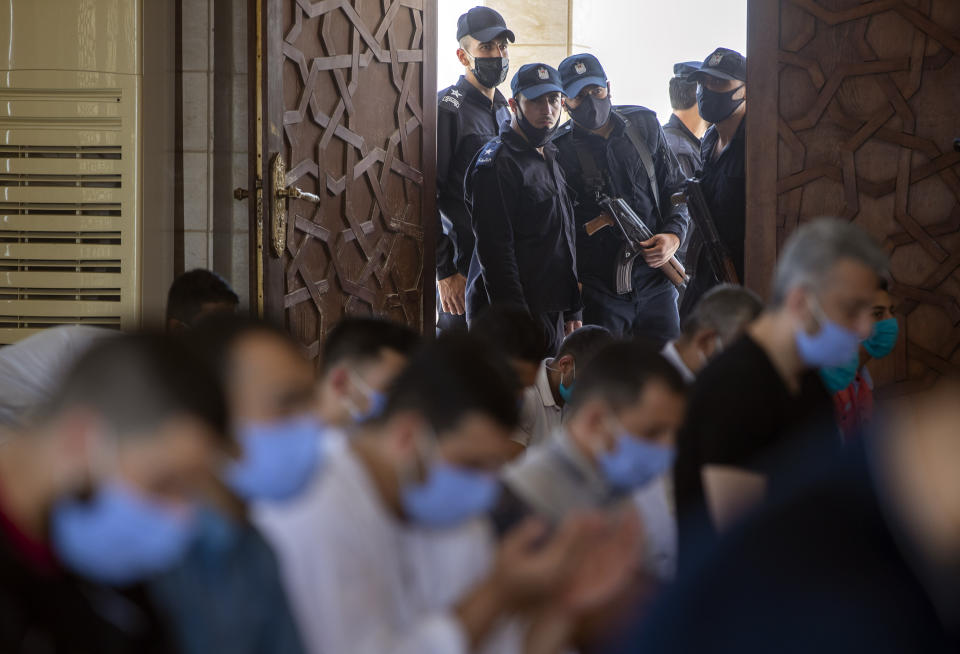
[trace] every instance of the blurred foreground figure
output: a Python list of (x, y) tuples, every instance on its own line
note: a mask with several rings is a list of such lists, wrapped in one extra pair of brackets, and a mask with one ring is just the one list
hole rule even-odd
[[(499, 492), (495, 472), (510, 456), (510, 436), (518, 418), (515, 385), (509, 366), (472, 336), (451, 333), (419, 351), (393, 385), (382, 413), (363, 424), (346, 446), (331, 453), (323, 481), (293, 501), (257, 512), (258, 522), (279, 553), (282, 571), (308, 651), (315, 654), (464, 653), (479, 650), (504, 619), (527, 610), (542, 610), (541, 631), (529, 631), (531, 641), (562, 644), (567, 614), (605, 595), (605, 583), (616, 585), (620, 571), (617, 565), (630, 540), (590, 522), (572, 521), (549, 538), (538, 523), (525, 523), (497, 548), (482, 538), (481, 516), (493, 506)], [(605, 557), (593, 565), (614, 571), (579, 566), (588, 545), (606, 544)], [(496, 648), (496, 652), (522, 651), (523, 631), (513, 637), (514, 649)], [(586, 569), (585, 580), (572, 575)]]
[(845, 455), (800, 486), (778, 498), (731, 535), (705, 564), (676, 585), (649, 617), (640, 637), (630, 637), (608, 652), (745, 654), (755, 652), (810, 653), (870, 652), (876, 654), (909, 652), (942, 653), (960, 651), (960, 477), (960, 386), (954, 380), (898, 409), (881, 431), (850, 445)]
[[(29, 428), (5, 436), (0, 452), (0, 652), (165, 652), (164, 637), (150, 607), (134, 584), (175, 565), (185, 552), (194, 533), (196, 510), (192, 498), (221, 456), (227, 418), (225, 404), (216, 379), (183, 348), (167, 338), (143, 335), (118, 337), (99, 343), (82, 356)], [(123, 593), (108, 587), (127, 587)]]
[(201, 358), (208, 360), (223, 384), (229, 409), (231, 428), (240, 447), (238, 458), (230, 459), (218, 475), (210, 475), (204, 488), (205, 503), (198, 513), (196, 533), (181, 564), (150, 582), (149, 589), (159, 608), (168, 615), (182, 654), (201, 654), (221, 651), (233, 654), (300, 654), (303, 650), (282, 584), (276, 558), (262, 536), (248, 521), (248, 504), (288, 502), (320, 479), (324, 457), (324, 428), (313, 415), (314, 376), (311, 366), (287, 334), (268, 325), (229, 315), (207, 317), (189, 335)]
[(328, 334), (322, 346), (320, 375), (317, 394), (317, 416), (328, 427), (343, 429), (377, 416), (383, 410), (387, 389), (406, 364), (409, 357), (419, 345), (420, 337), (407, 326), (386, 319), (371, 317), (344, 317)]
[[(873, 327), (872, 309), (875, 291), (888, 266), (886, 255), (868, 234), (853, 224), (835, 219), (820, 219), (801, 226), (787, 244), (778, 263), (770, 306), (748, 329), (744, 336), (728, 347), (702, 371), (694, 385), (686, 422), (679, 436), (675, 486), (680, 523), (680, 566), (692, 563), (696, 548), (707, 550), (718, 535), (757, 504), (782, 478), (784, 470), (774, 468), (772, 460), (797, 443), (797, 433), (815, 423), (828, 424), (816, 434), (839, 450), (840, 438), (833, 417), (832, 402), (818, 375), (818, 368), (842, 364), (855, 354), (861, 340), (869, 336)], [(695, 518), (704, 507), (709, 513), (704, 521)], [(792, 470), (801, 470), (799, 462)]]

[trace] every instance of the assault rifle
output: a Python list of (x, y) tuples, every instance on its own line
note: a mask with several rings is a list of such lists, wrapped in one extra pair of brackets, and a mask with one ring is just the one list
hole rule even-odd
[(728, 251), (720, 239), (702, 191), (701, 180), (695, 177), (687, 180), (685, 192), (674, 194), (671, 199), (674, 205), (686, 204), (691, 220), (699, 234), (703, 249), (706, 254), (710, 267), (717, 280), (721, 283), (740, 284), (734, 263)]
[[(624, 236), (626, 243), (617, 265), (616, 278), (617, 294), (624, 294), (632, 291), (632, 272), (634, 263), (637, 257), (642, 255), (644, 249), (639, 243), (652, 239), (655, 235), (626, 202), (621, 198), (611, 198), (605, 195), (601, 195), (598, 202), (609, 214)], [(677, 288), (685, 288), (688, 280), (684, 267), (675, 257), (671, 258), (660, 270)]]

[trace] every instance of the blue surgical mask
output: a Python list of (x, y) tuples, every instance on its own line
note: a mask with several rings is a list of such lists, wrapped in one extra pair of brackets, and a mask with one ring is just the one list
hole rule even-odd
[(112, 482), (99, 487), (88, 501), (71, 498), (60, 501), (54, 506), (51, 516), (51, 538), (54, 549), (62, 562), (77, 573), (96, 582), (113, 585), (127, 585), (173, 567), (185, 553), (191, 542), (194, 532), (193, 510), (176, 508), (146, 497), (121, 482)]
[(225, 480), (229, 487), (245, 500), (283, 501), (294, 497), (304, 489), (316, 473), (322, 461), (321, 435), (324, 429), (322, 422), (311, 416), (300, 416), (277, 421), (247, 424), (240, 429), (239, 440), (243, 451), (242, 459), (230, 465), (225, 472)]
[(796, 331), (795, 336), (796, 347), (801, 358), (805, 364), (811, 368), (825, 368), (845, 365), (858, 350), (860, 343), (860, 338), (857, 332), (843, 327), (828, 319), (818, 304), (814, 303), (812, 307), (820, 325), (818, 332), (811, 335), (801, 328)]
[(644, 486), (669, 470), (674, 460), (675, 454), (674, 449), (646, 441), (625, 431), (621, 431), (617, 438), (614, 450), (599, 455), (599, 464), (604, 477), (611, 486), (622, 491), (630, 491)]
[(859, 369), (859, 353), (855, 353), (847, 363), (841, 366), (825, 368), (820, 369), (820, 376), (826, 387), (831, 393), (836, 393), (849, 387), (854, 381)]
[[(566, 385), (563, 380), (563, 371), (558, 368), (552, 367), (548, 365), (546, 368), (555, 372), (559, 372), (561, 375), (561, 380), (558, 386), (558, 392), (564, 403), (569, 403), (571, 400), (573, 391), (575, 384), (575, 377), (571, 380), (569, 385)], [(575, 361), (573, 371), (575, 376)]]
[(871, 336), (862, 343), (864, 347), (870, 356), (876, 359), (884, 358), (890, 354), (895, 347), (899, 334), (899, 326), (896, 318), (891, 318), (877, 322), (874, 326)]
[(440, 461), (435, 461), (429, 466), (426, 479), (422, 482), (403, 485), (401, 489), (402, 504), (405, 512), (415, 522), (426, 527), (437, 528), (451, 527), (492, 510), (499, 495), (500, 487), (496, 476), (490, 473), (474, 471)]

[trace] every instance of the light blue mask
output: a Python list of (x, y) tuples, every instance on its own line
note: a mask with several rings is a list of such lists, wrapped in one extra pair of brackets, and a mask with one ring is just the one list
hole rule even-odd
[(500, 486), (495, 475), (466, 469), (440, 461), (430, 464), (426, 481), (407, 485), (401, 489), (403, 507), (407, 515), (418, 524), (433, 528), (442, 528), (454, 526), (491, 510), (499, 496)]
[(627, 432), (622, 432), (618, 435), (614, 450), (599, 455), (599, 462), (602, 473), (609, 484), (617, 490), (628, 491), (640, 488), (668, 471), (674, 460), (675, 454), (674, 449), (646, 441)]
[(359, 409), (351, 400), (347, 399), (347, 408), (354, 422), (359, 423), (363, 423), (376, 418), (380, 416), (386, 408), (388, 397), (386, 393), (373, 388), (361, 378), (359, 374), (351, 371), (350, 376), (353, 383), (367, 399), (367, 408), (364, 410)]
[(820, 375), (822, 380), (830, 393), (836, 393), (849, 387), (854, 381), (859, 369), (859, 353), (855, 353), (845, 365), (820, 369)]
[(816, 334), (809, 334), (803, 329), (797, 330), (795, 334), (796, 347), (801, 358), (806, 365), (811, 368), (830, 368), (847, 364), (852, 356), (858, 352), (860, 338), (856, 331), (847, 329), (828, 319), (819, 306), (815, 305), (820, 329)]
[(303, 490), (314, 476), (322, 462), (323, 452), (321, 440), (324, 427), (318, 419), (307, 415), (266, 423), (251, 423), (240, 428), (239, 439), (243, 452), (243, 458), (229, 466), (224, 473), (226, 484), (244, 500), (284, 501), (296, 496)]
[(100, 487), (90, 500), (64, 499), (54, 506), (51, 516), (51, 537), (54, 550), (65, 565), (80, 575), (100, 583), (115, 585), (127, 585), (173, 567), (185, 553), (191, 542), (194, 532), (194, 514), (192, 510), (180, 510), (143, 496), (125, 484), (118, 482), (111, 482)]
[(873, 331), (870, 337), (862, 342), (864, 347), (871, 357), (878, 359), (883, 358), (889, 355), (895, 347), (899, 334), (899, 326), (896, 318), (891, 318), (875, 323)]
[(573, 382), (569, 387), (562, 383), (560, 383), (558, 387), (558, 393), (565, 403), (570, 403), (574, 386)]

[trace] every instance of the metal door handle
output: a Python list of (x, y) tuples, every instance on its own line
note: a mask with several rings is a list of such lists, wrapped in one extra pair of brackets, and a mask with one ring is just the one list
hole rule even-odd
[(315, 203), (320, 203), (320, 197), (315, 194), (303, 191), (299, 187), (293, 186), (288, 187), (277, 189), (276, 194), (278, 198), (299, 199)]

